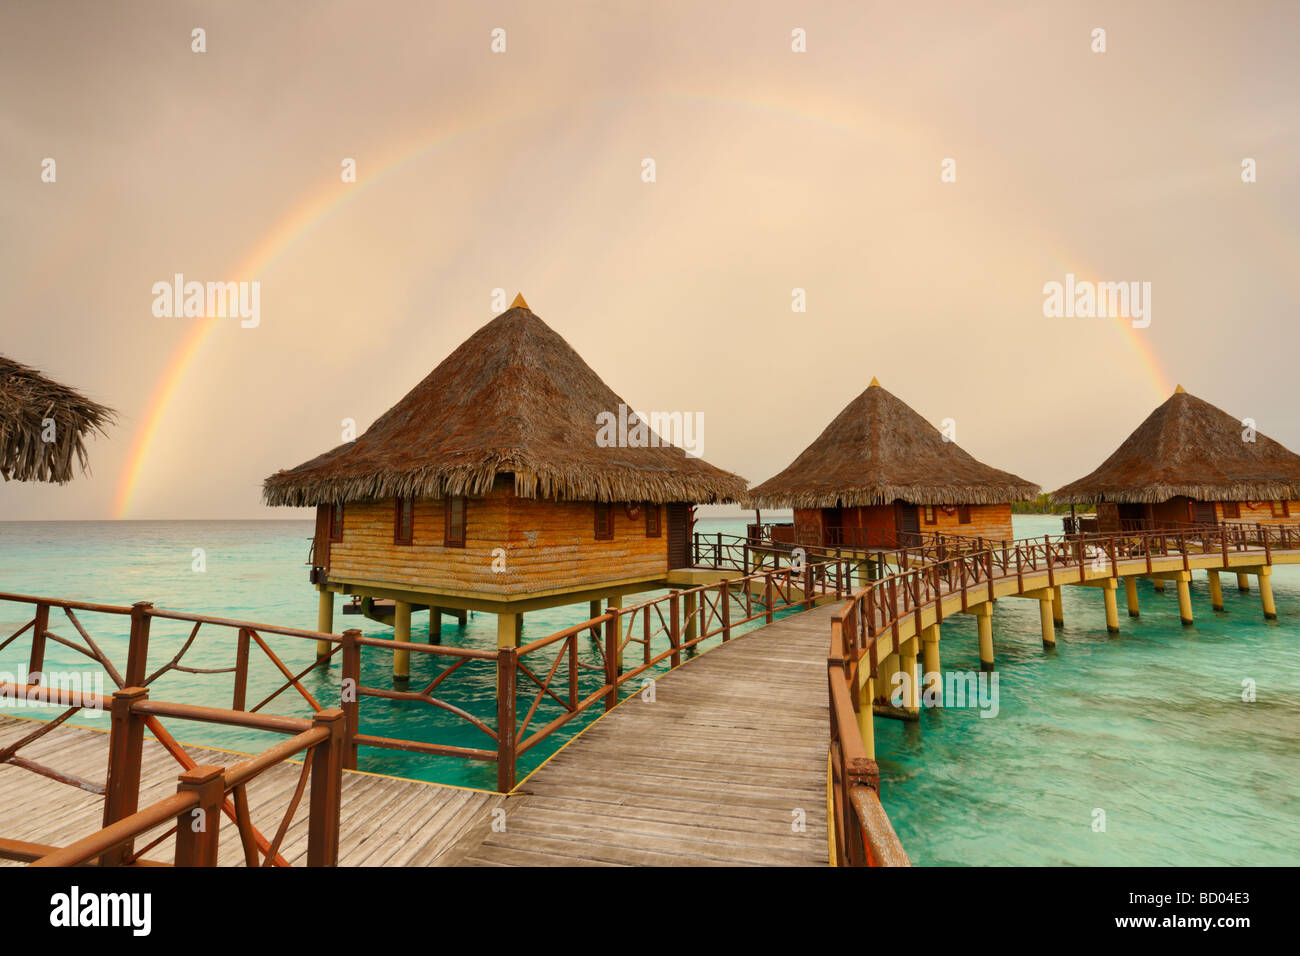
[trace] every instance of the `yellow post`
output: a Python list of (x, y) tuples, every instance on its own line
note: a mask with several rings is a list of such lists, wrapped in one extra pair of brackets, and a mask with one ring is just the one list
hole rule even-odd
[(897, 655), (889, 654), (878, 661), (878, 672), (873, 684), (877, 695), (883, 703), (892, 705), (893, 675), (897, 669)]
[[(411, 604), (401, 601), (396, 601), (394, 615), (394, 640), (398, 642), (411, 643)], [(406, 650), (394, 650), (393, 673), (395, 679), (404, 680), (409, 678), (410, 666), (410, 652)]]
[[(620, 619), (618, 626), (621, 633), (618, 636), (618, 658), (616, 662), (616, 671), (621, 674), (623, 669), (623, 634), (626, 633), (626, 623)], [(623, 595), (615, 595), (608, 598), (606, 602), (606, 610), (609, 610), (622, 607)]]
[(1245, 593), (1250, 591), (1248, 573), (1243, 572), (1237, 572), (1237, 579), (1238, 591)]
[(603, 613), (602, 608), (602, 604), (600, 600), (593, 600), (589, 602), (589, 619), (594, 619), (598, 617)]
[(1190, 626), (1194, 623), (1188, 578), (1191, 576), (1186, 572), (1181, 572), (1177, 581), (1177, 590), (1181, 623), (1185, 626)]
[(1053, 623), (1055, 627), (1060, 627), (1064, 625), (1062, 598), (1061, 586), (1057, 585), (1053, 588), (1052, 601), (1052, 613)]
[(1152, 579), (1153, 589), (1158, 593), (1164, 594), (1166, 590), (1165, 581), (1161, 579)]
[(974, 612), (977, 618), (977, 624), (981, 669), (985, 671), (992, 671), (994, 667), (992, 616), (993, 606), (991, 602), (985, 602), (977, 607)]
[[(318, 609), (317, 632), (333, 634), (333, 616), (334, 596), (332, 591), (322, 587), (318, 594)], [(330, 641), (316, 641), (316, 655), (318, 660), (329, 655), (332, 646)]]
[(1039, 599), (1040, 609), (1040, 624), (1043, 644), (1044, 648), (1054, 648), (1056, 644), (1054, 612), (1055, 602), (1051, 596)]
[(1125, 578), (1126, 597), (1128, 613), (1130, 617), (1139, 617), (1139, 601), (1136, 577), (1131, 576)]
[(1212, 610), (1221, 612), (1225, 611), (1219, 571), (1210, 569), (1207, 573), (1211, 598)]
[(902, 670), (905, 676), (902, 686), (903, 695), (902, 700), (903, 707), (909, 714), (918, 714), (920, 707), (919, 686), (918, 681), (917, 666), (918, 640), (914, 637), (904, 642), (901, 655)]
[(697, 601), (695, 592), (690, 592), (684, 595), (683, 608), (683, 642), (693, 641), (698, 635), (697, 623), (698, 619), (697, 612)]
[(942, 680), (939, 642), (940, 638), (940, 625), (936, 623), (924, 628), (922, 638), (924, 681), (927, 697), (934, 702), (931, 706), (942, 706)]
[(1114, 635), (1119, 634), (1119, 627), (1117, 605), (1117, 587), (1114, 579), (1109, 579), (1102, 584), (1107, 628), (1109, 634)]
[(858, 673), (859, 693), (858, 728), (868, 758), (874, 759), (874, 712), (873, 708), (874, 694), (874, 680), (866, 673), (866, 662), (864, 659)]
[(1267, 620), (1276, 620), (1277, 616), (1271, 584), (1271, 566), (1262, 566), (1258, 569), (1257, 578), (1263, 606), (1264, 615)]
[[(517, 621), (518, 615), (514, 613), (497, 613), (497, 648), (518, 647), (518, 640), (519, 626)], [(498, 694), (500, 691), (500, 670), (498, 666), (497, 682)]]

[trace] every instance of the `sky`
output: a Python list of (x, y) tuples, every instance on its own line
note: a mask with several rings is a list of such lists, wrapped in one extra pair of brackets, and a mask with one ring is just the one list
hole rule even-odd
[[(705, 3), (16, 2), (0, 5), (0, 351), (118, 410), (118, 423), (90, 445), (91, 473), (63, 486), (0, 485), (0, 520), (301, 517), (260, 504), (262, 478), (339, 444), (344, 418), (364, 429), (518, 293), (634, 408), (698, 413), (705, 424), (703, 457), (758, 484), (786, 466), (873, 377), (936, 425), (952, 418), (957, 442), (979, 459), (1052, 489), (1091, 470), (1179, 385), (1300, 450), (1295, 398), (1300, 210), (1300, 5), (1293, 3)], [(1150, 283), (1149, 319), (1044, 315), (1045, 284), (1081, 280)], [(185, 281), (259, 283), (258, 324), (245, 329), (238, 317), (156, 315), (154, 284)]]

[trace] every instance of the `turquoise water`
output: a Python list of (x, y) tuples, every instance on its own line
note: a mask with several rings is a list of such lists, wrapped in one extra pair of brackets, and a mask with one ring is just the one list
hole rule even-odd
[[(1065, 625), (1053, 653), (1043, 653), (1034, 601), (1000, 600), (994, 616), (999, 692), (997, 717), (981, 719), (978, 708), (926, 711), (917, 725), (877, 720), (877, 746), (885, 805), (912, 859), (920, 864), (1297, 864), (1300, 853), (1300, 567), (1278, 567), (1273, 578), (1280, 621), (1264, 622), (1256, 591), (1239, 595), (1231, 577), (1224, 577), (1227, 614), (1212, 613), (1203, 575), (1192, 584), (1196, 626), (1180, 626), (1173, 586), (1163, 596), (1141, 583), (1142, 617), (1132, 621), (1121, 608), (1121, 637), (1107, 636), (1100, 592), (1064, 588)], [(308, 628), (315, 625), (315, 597), (303, 565), (312, 528), (309, 521), (0, 523), (0, 589), (116, 604), (148, 599), (163, 607)], [(488, 747), (487, 737), (446, 712), (414, 704), (364, 699), (363, 732)], [(362, 749), (361, 769), (476, 787), (495, 786), (492, 765)], [(158, 698), (229, 707), (231, 676), (168, 674), (153, 689)], [(168, 720), (170, 732), (183, 741), (249, 752), (278, 738), (242, 730)], [(473, 663), (454, 675), (456, 703), (492, 722), (495, 678), (490, 666)], [(942, 649), (944, 669), (978, 669), (974, 620), (960, 616), (944, 623)], [(234, 632), (204, 628), (185, 662), (207, 668), (233, 664)], [(124, 660), (126, 627), (122, 619), (84, 614), (83, 625), (114, 660)], [(462, 629), (445, 620), (444, 643), (487, 648), (495, 645), (495, 618), (478, 614)], [(524, 640), (535, 639), (586, 618), (585, 605), (528, 614)], [(189, 628), (155, 621), (151, 660), (160, 664), (179, 648)], [(273, 637), (267, 640), (295, 672), (312, 662), (310, 642)], [(522, 775), (601, 711), (598, 706), (521, 760)], [(279, 674), (255, 652), (250, 704), (280, 684)], [(1016, 516), (1017, 535), (1059, 533), (1059, 518)], [(0, 602), (0, 641), (27, 621), (25, 608)], [(85, 659), (51, 643), (46, 669), (84, 669)], [(29, 645), (24, 636), (0, 654), (0, 670), (22, 670)], [(329, 678), (314, 672), (303, 683), (324, 702), (336, 693), (337, 664)], [(389, 687), (389, 662), (367, 657), (363, 683)], [(336, 622), (382, 638), (392, 632), (363, 618), (336, 616)], [(438, 664), (413, 653), (413, 688), (435, 675)], [(745, 520), (703, 519), (699, 531), (739, 533)], [(294, 696), (271, 704), (272, 713), (306, 714)], [(206, 572), (192, 571), (193, 548), (205, 549)], [(417, 615), (412, 628), (417, 642), (427, 634), (427, 615)], [(1257, 701), (1242, 702), (1242, 681), (1255, 681)], [(50, 629), (74, 637), (70, 623), (55, 616)], [(584, 639), (582, 661), (598, 663), (594, 645)], [(1105, 811), (1105, 832), (1093, 831), (1096, 809)], [(532, 729), (559, 712), (543, 706)]]

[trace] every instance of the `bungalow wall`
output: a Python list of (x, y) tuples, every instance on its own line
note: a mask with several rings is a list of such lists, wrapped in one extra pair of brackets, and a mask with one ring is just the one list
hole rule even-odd
[[(668, 564), (666, 506), (643, 506), (634, 520), (620, 503), (612, 507), (612, 538), (595, 540), (595, 502), (561, 502), (516, 498), (511, 487), (499, 485), (490, 495), (466, 499), (465, 547), (444, 547), (444, 500), (419, 498), (414, 502), (411, 544), (394, 543), (396, 501), (352, 502), (344, 507), (342, 540), (330, 543), (329, 579), (401, 586), (435, 594), (516, 595), (555, 590), (578, 590), (624, 580), (664, 576)], [(646, 509), (659, 508), (661, 529), (658, 538), (647, 535)], [(505, 548), (505, 571), (493, 571), (495, 549)]]
[[(1103, 502), (1097, 505), (1098, 529), (1100, 533), (1113, 533), (1120, 530), (1121, 521), (1143, 520), (1151, 527), (1183, 525), (1194, 522), (1195, 511), (1190, 500), (1182, 495), (1160, 503), (1123, 505)], [(1300, 522), (1300, 501), (1276, 502), (1272, 501), (1236, 502), (1237, 510), (1235, 515), (1231, 514), (1231, 502), (1214, 502), (1214, 521), (1219, 522), (1236, 522), (1271, 525)]]
[[(839, 541), (847, 543), (866, 541), (869, 546), (894, 546), (898, 527), (898, 511), (894, 504), (832, 509), (794, 509), (794, 521), (801, 534), (801, 543), (832, 546)], [(969, 505), (965, 510), (953, 505), (951, 513), (942, 506), (916, 506), (918, 514), (918, 529), (921, 534), (940, 533), (984, 538), (991, 541), (1013, 540), (1011, 504)], [(838, 538), (831, 529), (837, 526), (843, 530)]]

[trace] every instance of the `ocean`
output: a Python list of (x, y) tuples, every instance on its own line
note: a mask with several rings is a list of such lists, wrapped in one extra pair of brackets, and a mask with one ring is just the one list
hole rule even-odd
[[(1300, 567), (1278, 567), (1273, 574), (1279, 621), (1264, 621), (1257, 591), (1240, 595), (1231, 576), (1224, 576), (1225, 614), (1211, 612), (1204, 574), (1192, 582), (1195, 626), (1181, 627), (1174, 588), (1162, 595), (1140, 582), (1141, 618), (1121, 614), (1119, 637), (1107, 635), (1100, 592), (1066, 587), (1063, 593), (1065, 623), (1055, 652), (1043, 652), (1035, 601), (1002, 599), (993, 614), (998, 683), (997, 715), (987, 719), (978, 707), (926, 709), (916, 724), (877, 719), (876, 732), (884, 804), (913, 862), (924, 865), (1227, 865), (1300, 863)], [(0, 590), (118, 605), (147, 600), (159, 607), (308, 629), (315, 628), (316, 600), (305, 566), (311, 521), (0, 522)], [(366, 698), (362, 705), (362, 732), (491, 747), (481, 731), (445, 709)], [(363, 748), (360, 769), (488, 790), (495, 785), (495, 768), (489, 764)], [(151, 688), (154, 698), (229, 707), (232, 676), (171, 672)], [(448, 679), (447, 699), (491, 723), (496, 676), (490, 665), (470, 664)], [(169, 719), (167, 728), (182, 742), (250, 752), (278, 739), (258, 732)], [(960, 616), (943, 623), (941, 647), (944, 670), (978, 671), (975, 620)], [(220, 669), (234, 664), (234, 630), (204, 627), (183, 662), (195, 668)], [(444, 645), (495, 647), (495, 618), (481, 613), (460, 626), (444, 618)], [(80, 621), (112, 660), (125, 660), (127, 621), (88, 613)], [(523, 640), (534, 640), (587, 618), (586, 604), (528, 614)], [(150, 653), (154, 667), (166, 661), (188, 637), (190, 627), (155, 620)], [(521, 778), (601, 712), (599, 705), (520, 759)], [(268, 636), (267, 641), (295, 672), (312, 663), (312, 642)], [(260, 701), (284, 680), (255, 650), (248, 702)], [(45, 668), (86, 671), (87, 659), (51, 641)], [(1017, 536), (1060, 533), (1059, 518), (1017, 515)], [(31, 619), (28, 607), (0, 602), (0, 641)], [(338, 664), (329, 676), (313, 670), (302, 684), (322, 701), (337, 695)], [(364, 657), (363, 684), (390, 687), (390, 666), (379, 655)], [(25, 636), (0, 653), (0, 672), (25, 670), (28, 642)], [(342, 616), (336, 604), (335, 628), (356, 627), (369, 636), (390, 637), (392, 631), (358, 616)], [(412, 690), (434, 679), (440, 662), (412, 653)], [(700, 533), (743, 533), (745, 517), (701, 519)], [(267, 708), (274, 713), (306, 714), (292, 689)], [(50, 630), (76, 639), (72, 623), (55, 611)], [(427, 614), (416, 614), (412, 630), (416, 643), (427, 637)], [(583, 639), (580, 660), (599, 663), (594, 642)], [(543, 706), (529, 729), (535, 729), (559, 711)], [(7, 713), (48, 717), (54, 712), (10, 707)], [(103, 718), (73, 721), (106, 728)]]

